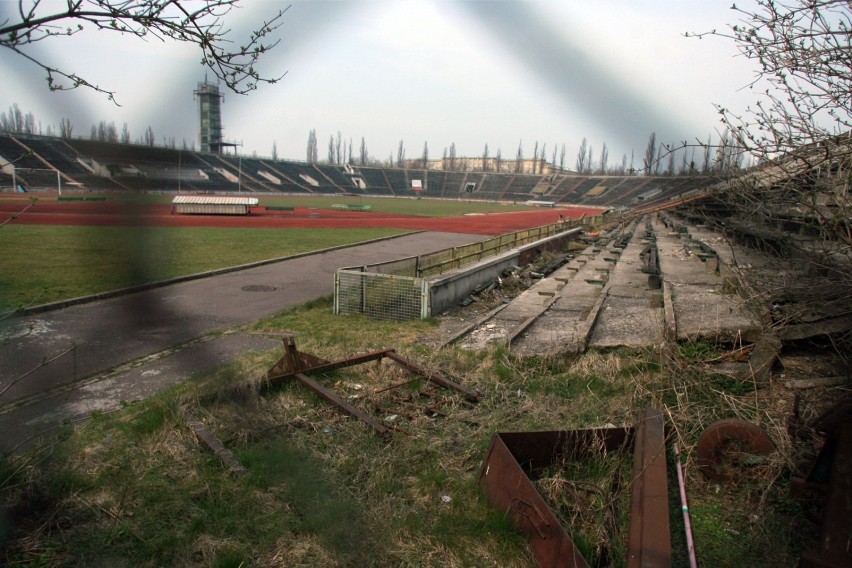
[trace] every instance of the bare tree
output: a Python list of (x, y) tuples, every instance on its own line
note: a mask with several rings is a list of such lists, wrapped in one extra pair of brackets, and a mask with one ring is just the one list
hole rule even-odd
[(566, 147), (564, 143), (561, 146), (559, 160), (559, 166), (561, 171), (564, 171), (565, 167), (566, 151)]
[(121, 137), (120, 141), (124, 144), (129, 144), (131, 140), (131, 136), (129, 130), (128, 124), (125, 121), (122, 128)]
[(711, 143), (711, 137), (709, 134), (706, 144), (703, 145), (703, 164), (701, 169), (702, 173), (708, 173), (710, 169)]
[(334, 139), (333, 135), (330, 135), (328, 146), (328, 164), (335, 164), (335, 146)]
[(396, 164), (397, 168), (405, 168), (405, 151), (404, 144), (403, 140), (400, 140), (397, 152), (397, 160)]
[(544, 168), (546, 164), (546, 143), (543, 143), (539, 156), (535, 156), (539, 159), (539, 173), (542, 174), (544, 173)]
[(534, 145), (534, 149), (532, 158), (532, 172), (530, 172), (534, 174), (536, 173), (538, 157), (538, 149), (539, 145), (537, 140)]
[(586, 169), (586, 164), (588, 148), (588, 140), (584, 137), (581, 142), (580, 146), (578, 150), (576, 161), (576, 169), (578, 173), (584, 173)]
[(272, 152), (271, 157), (273, 161), (277, 161), (278, 160), (277, 141), (274, 140), (273, 143), (272, 148)]
[(235, 38), (225, 22), (226, 17), (237, 4), (237, 0), (211, 0), (199, 3), (188, 0), (79, 0), (51, 3), (34, 0), (18, 0), (18, 9), (5, 12), (18, 16), (0, 21), (0, 46), (8, 48), (45, 72), (48, 88), (52, 91), (85, 87), (106, 95), (109, 100), (115, 100), (115, 91), (89, 82), (82, 76), (50, 63), (34, 49), (35, 44), (76, 35), (87, 29), (135, 37), (148, 41), (152, 39), (197, 45), (202, 51), (201, 62), (233, 91), (242, 94), (252, 91), (261, 83), (275, 84), (283, 75), (266, 78), (255, 68), (261, 56), (276, 46), (279, 40), (269, 41), (272, 35), (282, 23), (286, 7), (264, 21), (245, 38)]
[[(756, 0), (744, 6), (732, 6), (740, 21), (723, 30), (697, 35), (714, 36), (732, 41), (744, 57), (755, 64), (755, 76), (749, 84), (758, 100), (742, 113), (717, 104), (725, 129), (716, 148), (715, 163), (710, 165), (710, 142), (705, 147), (704, 169), (723, 173), (729, 182), (711, 196), (721, 206), (714, 209), (726, 212), (724, 218), (711, 218), (711, 208), (700, 209), (708, 224), (715, 222), (749, 236), (752, 241), (794, 260), (797, 277), (784, 279), (784, 268), (763, 273), (754, 289), (784, 301), (783, 317), (787, 321), (802, 321), (804, 313), (812, 323), (814, 312), (824, 315), (848, 314), (852, 308), (852, 203), (849, 192), (852, 167), (852, 50), (852, 5), (846, 0)], [(836, 350), (848, 364), (852, 334), (830, 335)], [(746, 174), (740, 170), (746, 155), (761, 166)]]
[(424, 146), (422, 156), (422, 167), (424, 170), (428, 168), (429, 157), (428, 142), (427, 140), (425, 143), (424, 141)]
[(316, 163), (318, 160), (318, 147), (316, 131), (315, 129), (311, 129), (309, 133), (306, 150), (306, 161), (309, 163)]
[(20, 133), (24, 131), (24, 115), (16, 102), (9, 108), (9, 113), (0, 113), (0, 129), (10, 132), (16, 133)]
[(498, 148), (495, 158), (495, 167), (497, 172), (500, 173), (502, 169), (502, 152), (500, 148)]
[(332, 163), (338, 164), (342, 163), (343, 154), (343, 150), (342, 146), (343, 142), (342, 139), (342, 135), (340, 131), (338, 131), (337, 136), (335, 143), (335, 158)]
[(60, 119), (59, 129), (60, 137), (63, 139), (71, 139), (73, 134), (73, 125), (69, 117)]
[(153, 130), (150, 125), (145, 132), (143, 138), (143, 144), (150, 146), (155, 146), (155, 138)]
[(742, 116), (720, 105), (716, 105), (737, 144), (750, 154), (766, 159), (796, 151), (804, 145), (823, 141), (852, 128), (852, 60), (849, 56), (852, 25), (852, 7), (843, 0), (793, 0), (782, 2), (771, 0), (757, 0), (754, 7), (744, 8), (732, 7), (742, 19), (726, 31), (714, 31), (707, 34), (733, 40), (742, 55), (757, 64), (757, 73), (749, 85), (762, 95), (762, 100)]
[(523, 156), (522, 141), (520, 141), (516, 155), (515, 168), (515, 173), (523, 173)]
[(482, 156), (482, 171), (484, 172), (488, 171), (488, 168), (489, 150), (487, 142), (484, 147), (483, 153)]
[(676, 152), (673, 144), (667, 148), (668, 154), (668, 161), (665, 173), (668, 176), (672, 176), (675, 172), (675, 160)]
[(656, 153), (657, 149), (655, 132), (652, 132), (649, 137), (648, 143), (646, 147), (645, 156), (643, 161), (644, 165), (644, 171), (646, 175), (652, 175), (654, 172), (657, 165)]
[(362, 136), (360, 147), (359, 158), (359, 164), (364, 167), (368, 162), (368, 154), (366, 142), (364, 137)]
[(606, 143), (604, 142), (601, 150), (601, 154), (599, 160), (599, 172), (602, 174), (606, 174), (608, 165), (608, 148)]

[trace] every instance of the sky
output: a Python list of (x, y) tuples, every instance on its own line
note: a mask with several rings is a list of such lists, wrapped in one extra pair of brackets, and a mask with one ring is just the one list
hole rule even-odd
[[(260, 72), (283, 79), (242, 96), (225, 90), (222, 114), (225, 140), (235, 142), (243, 155), (272, 156), (274, 145), (279, 158), (305, 160), (309, 131), (316, 129), (320, 160), (326, 159), (329, 136), (351, 140), (357, 157), (362, 137), (372, 158), (388, 160), (403, 142), (407, 159), (421, 157), (425, 143), (433, 160), (455, 143), (457, 156), (481, 156), (487, 143), (490, 155), (513, 159), (521, 146), (524, 157), (531, 157), (536, 144), (545, 146), (548, 159), (565, 144), (566, 166), (573, 167), (582, 138), (586, 138), (596, 161), (603, 143), (608, 146), (610, 166), (633, 154), (639, 168), (651, 132), (662, 143), (705, 141), (722, 129), (715, 104), (744, 112), (754, 95), (743, 87), (754, 77), (754, 65), (739, 54), (730, 39), (684, 37), (685, 32), (704, 32), (738, 23), (729, 0), (575, 0), (462, 1), (458, 0), (323, 0), (305, 1), (249, 0), (224, 18), (237, 40), (253, 26), (289, 6), (275, 37), (281, 42), (261, 60)], [(159, 144), (167, 140), (197, 144), (198, 119), (193, 90), (206, 77), (199, 49), (190, 46), (87, 30), (75, 36), (52, 38), (35, 46), (32, 54), (116, 93), (117, 106), (103, 95), (84, 89), (50, 93), (42, 71), (7, 49), (0, 57), (0, 112), (17, 103), (23, 112), (32, 112), (43, 129), (69, 117), (76, 136), (86, 137), (98, 121), (114, 122), (120, 132), (124, 122), (135, 140), (150, 126)], [(0, 2), (0, 22), (15, 7), (17, 3)]]

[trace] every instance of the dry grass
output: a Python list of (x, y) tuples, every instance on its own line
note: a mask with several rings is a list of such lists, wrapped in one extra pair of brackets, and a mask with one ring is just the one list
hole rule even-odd
[[(442, 327), (430, 322), (389, 323), (329, 315), (328, 304), (321, 302), (257, 324), (260, 330), (298, 333), (298, 348), (329, 360), (394, 346), (404, 356), (481, 393), (481, 403), (471, 404), (460, 395), (417, 378), (384, 360), (314, 378), (394, 430), (387, 442), (362, 423), (339, 412), (295, 382), (268, 391), (259, 379), (279, 354), (250, 354), (232, 366), (112, 416), (99, 417), (57, 449), (52, 458), (21, 473), (5, 499), (8, 511), (31, 511), (38, 520), (14, 537), (3, 558), (12, 565), (76, 565), (105, 557), (115, 565), (247, 566), (532, 566), (530, 551), (503, 514), (490, 508), (477, 487), (478, 470), (494, 431), (526, 431), (632, 425), (638, 412), (650, 404), (663, 410), (672, 438), (682, 447), (700, 562), (710, 565), (792, 566), (810, 536), (800, 506), (786, 498), (786, 483), (801, 454), (784, 429), (792, 400), (780, 386), (756, 391), (754, 385), (719, 376), (703, 361), (721, 355), (714, 345), (671, 346), (653, 350), (596, 352), (559, 359), (520, 359), (501, 349), (475, 353), (456, 348), (433, 349)], [(560, 464), (537, 476), (537, 484), (591, 558), (606, 556), (617, 566), (623, 556), (630, 460), (626, 453), (577, 464)], [(702, 430), (720, 418), (740, 417), (760, 425), (779, 449), (748, 482), (732, 487), (709, 482), (696, 470), (692, 450)], [(250, 470), (247, 478), (229, 478), (217, 459), (200, 446), (183, 421), (181, 408), (189, 408)], [(685, 558), (676, 492), (670, 483), (676, 564)], [(816, 413), (824, 396), (811, 391), (803, 408), (806, 418)], [(614, 499), (611, 490), (615, 483), (622, 489)]]

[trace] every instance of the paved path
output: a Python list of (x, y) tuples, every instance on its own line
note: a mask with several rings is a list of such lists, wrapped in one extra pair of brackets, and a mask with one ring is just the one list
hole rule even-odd
[[(254, 268), (171, 285), (108, 300), (92, 302), (45, 313), (4, 321), (0, 334), (4, 362), (0, 367), (0, 391), (23, 374), (76, 346), (73, 350), (34, 372), (7, 390), (0, 405), (0, 428), (5, 429), (0, 449), (6, 449), (13, 440), (5, 426), (21, 423), (22, 409), (29, 406), (27, 423), (46, 425), (100, 408), (94, 400), (79, 404), (80, 398), (112, 388), (112, 401), (130, 400), (169, 383), (164, 377), (186, 376), (225, 363), (246, 349), (271, 348), (274, 344), (263, 338), (243, 339), (211, 337), (210, 333), (245, 324), (333, 292), (333, 273), (340, 267), (361, 265), (422, 254), (482, 240), (488, 236), (430, 232), (409, 235), (296, 258)], [(195, 352), (195, 356), (172, 359), (171, 347), (189, 343), (185, 353)], [(47, 416), (59, 404), (69, 405), (70, 414)], [(86, 386), (82, 390), (68, 386)]]

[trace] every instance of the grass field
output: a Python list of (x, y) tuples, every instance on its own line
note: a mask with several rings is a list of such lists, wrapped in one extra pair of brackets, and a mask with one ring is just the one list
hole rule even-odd
[(301, 229), (230, 229), (202, 228), (88, 227), (17, 225), (13, 223), (0, 229), (0, 246), (3, 269), (0, 275), (0, 311), (4, 312), (31, 303), (39, 304), (261, 260), (286, 256), (405, 232), (389, 229), (327, 229), (306, 231)]
[[(387, 197), (331, 196), (272, 196), (265, 194), (244, 194), (251, 197), (259, 197), (259, 206), (286, 206), (327, 209), (336, 204), (370, 205), (373, 211), (377, 212), (434, 217), (453, 217), (470, 213), (483, 213), (531, 210), (535, 208), (520, 204), (497, 203), (477, 200), (441, 199), (418, 199), (414, 198), (404, 199)], [(172, 195), (115, 194), (108, 199), (149, 203), (171, 203)]]

